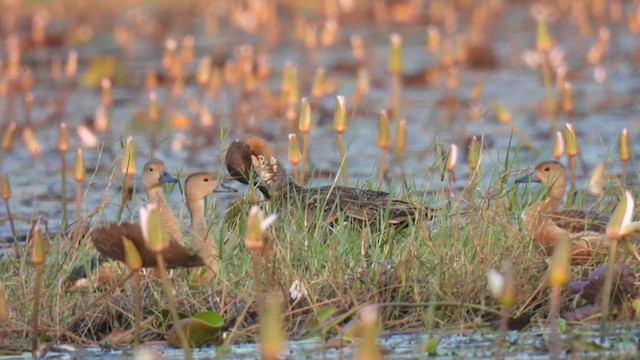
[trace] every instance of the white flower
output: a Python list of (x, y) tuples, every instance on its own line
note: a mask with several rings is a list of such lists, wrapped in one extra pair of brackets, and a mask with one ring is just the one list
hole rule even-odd
[(487, 273), (488, 288), (494, 298), (499, 299), (502, 297), (505, 284), (505, 278), (501, 273), (494, 269), (490, 269)]
[(291, 285), (289, 290), (290, 296), (293, 301), (297, 301), (303, 297), (307, 297), (307, 291), (303, 283), (300, 279), (295, 279)]

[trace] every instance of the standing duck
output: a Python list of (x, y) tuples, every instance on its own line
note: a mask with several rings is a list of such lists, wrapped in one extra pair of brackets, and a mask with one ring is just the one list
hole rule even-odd
[(266, 199), (274, 199), (277, 206), (290, 209), (303, 204), (306, 219), (315, 214), (317, 209), (321, 209), (323, 220), (328, 223), (336, 220), (341, 212), (348, 219), (361, 223), (377, 224), (388, 212), (387, 224), (395, 226), (405, 224), (410, 221), (415, 221), (422, 216), (433, 218), (433, 209), (424, 208), (401, 200), (392, 198), (389, 193), (380, 191), (367, 190), (341, 186), (304, 187), (297, 184), (288, 174), (264, 139), (254, 136), (247, 136), (231, 143), (227, 150), (225, 161), (228, 172), (236, 180), (244, 184), (254, 183)]
[(543, 245), (548, 256), (552, 253), (556, 242), (568, 232), (571, 243), (571, 259), (573, 263), (583, 263), (587, 261), (597, 252), (608, 248), (609, 241), (606, 235), (606, 229), (609, 217), (599, 213), (582, 209), (558, 209), (564, 198), (566, 183), (566, 169), (562, 164), (556, 161), (546, 161), (536, 165), (535, 170), (530, 174), (520, 178), (514, 182), (518, 183), (539, 182), (547, 189), (546, 195), (532, 204), (524, 213), (524, 222), (528, 233), (534, 241)]

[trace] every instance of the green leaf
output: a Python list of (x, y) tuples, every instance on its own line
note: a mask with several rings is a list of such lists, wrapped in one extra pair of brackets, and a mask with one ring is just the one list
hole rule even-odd
[[(221, 332), (221, 328), (212, 326), (203, 320), (195, 318), (180, 319), (180, 324), (184, 330), (189, 344), (192, 347), (199, 347), (213, 342), (220, 336), (218, 336)], [(179, 338), (176, 326), (174, 326), (167, 335), (167, 344), (172, 347), (177, 348), (181, 347), (180, 336)]]
[(329, 307), (322, 308), (318, 316), (318, 321), (321, 323), (325, 321), (331, 316), (335, 313), (336, 313), (338, 309), (334, 306), (327, 306)]
[(425, 340), (423, 347), (423, 351), (427, 353), (427, 354), (431, 356), (436, 355), (437, 352), (437, 348), (441, 339), (438, 337), (434, 337), (436, 336), (429, 335)]
[(199, 319), (205, 322), (211, 326), (214, 327), (222, 327), (224, 324), (224, 320), (222, 316), (218, 313), (213, 311), (202, 311), (204, 312), (200, 312), (193, 315), (192, 318)]

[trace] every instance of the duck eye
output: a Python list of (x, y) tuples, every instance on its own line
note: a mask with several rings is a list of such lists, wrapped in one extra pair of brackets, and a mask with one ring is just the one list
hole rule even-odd
[(550, 167), (545, 167), (544, 170), (545, 171), (547, 172), (550, 171)]
[(208, 182), (209, 180), (209, 178), (204, 178), (203, 180), (204, 182)]
[(149, 168), (149, 172), (153, 172), (153, 168)]

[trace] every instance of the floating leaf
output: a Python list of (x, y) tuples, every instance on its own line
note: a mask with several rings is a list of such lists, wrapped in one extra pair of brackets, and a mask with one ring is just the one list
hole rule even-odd
[(213, 311), (204, 311), (195, 314), (191, 317), (202, 320), (206, 322), (211, 326), (216, 327), (222, 327), (224, 324), (224, 320), (222, 316), (218, 313)]

